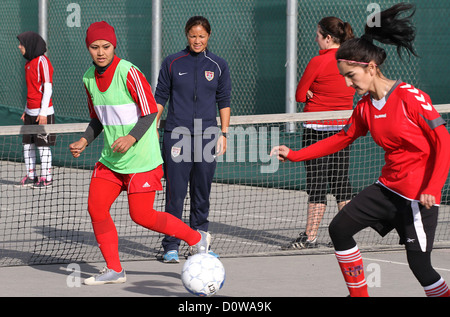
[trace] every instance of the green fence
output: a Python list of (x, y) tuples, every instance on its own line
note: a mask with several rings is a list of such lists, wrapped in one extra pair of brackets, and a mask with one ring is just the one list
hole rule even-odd
[[(285, 109), (286, 16), (286, 1), (260, 0), (162, 0), (162, 58), (185, 47), (184, 24), (191, 15), (204, 15), (210, 20), (212, 27), (211, 50), (229, 62), (233, 83), (232, 115), (283, 113)], [(117, 55), (134, 63), (151, 79), (151, 70), (152, 27), (152, 2), (147, 0), (54, 1), (48, 0), (48, 54), (54, 67), (54, 100), (57, 118), (65, 117), (75, 121), (88, 119), (85, 94), (81, 79), (84, 72), (91, 64), (84, 42), (86, 28), (94, 21), (106, 20), (115, 27), (118, 39)], [(449, 103), (450, 97), (449, 82), (450, 45), (445, 32), (449, 27), (450, 2), (445, 0), (416, 0), (417, 10), (414, 20), (417, 28), (416, 48), (421, 57), (402, 62), (392, 49), (388, 49), (389, 58), (383, 68), (387, 76), (393, 78), (401, 78), (427, 92), (435, 104)], [(18, 42), (16, 37), (19, 33), (29, 30), (38, 31), (38, 0), (2, 0), (0, 4), (0, 49), (2, 56), (0, 83), (0, 103), (14, 108), (23, 109), (25, 103), (24, 60), (17, 48)], [(309, 60), (319, 52), (314, 40), (316, 24), (322, 17), (333, 15), (351, 23), (357, 35), (361, 34), (362, 26), (370, 12), (366, 10), (370, 1), (354, 0), (341, 1), (327, 0), (298, 0), (298, 80)], [(398, 1), (385, 0), (377, 2), (383, 10)], [(299, 103), (299, 112), (303, 106)]]

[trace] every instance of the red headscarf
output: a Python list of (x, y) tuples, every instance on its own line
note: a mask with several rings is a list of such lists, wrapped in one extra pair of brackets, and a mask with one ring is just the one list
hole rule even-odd
[(104, 21), (100, 21), (102, 22), (96, 22), (91, 24), (87, 30), (86, 33), (86, 45), (88, 48), (90, 44), (97, 40), (105, 40), (109, 42), (116, 48), (117, 41), (114, 28), (106, 22)]

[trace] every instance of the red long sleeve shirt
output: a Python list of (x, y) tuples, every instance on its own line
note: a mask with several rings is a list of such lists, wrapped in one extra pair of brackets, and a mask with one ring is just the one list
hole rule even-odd
[[(306, 103), (303, 112), (331, 111), (348, 110), (353, 109), (353, 105), (354, 89), (346, 85), (344, 77), (340, 74), (337, 65), (336, 56), (337, 48), (325, 50), (320, 50), (318, 55), (311, 59), (306, 68), (301, 79), (298, 84), (296, 92), (296, 102)], [(345, 125), (347, 121), (343, 120), (336, 121), (320, 122), (320, 124)], [(313, 94), (312, 99), (307, 99), (306, 94), (309, 89)]]
[(378, 182), (398, 194), (410, 200), (419, 200), (421, 194), (429, 194), (435, 196), (436, 204), (440, 203), (442, 189), (446, 181), (450, 165), (450, 136), (445, 126), (445, 121), (434, 108), (428, 95), (409, 84), (399, 83), (391, 93), (383, 106), (375, 107), (369, 95), (364, 96), (357, 105), (345, 128), (338, 133), (330, 137), (298, 151), (290, 151), (287, 158), (291, 161), (301, 161), (313, 159), (334, 153), (347, 146), (359, 137), (366, 135), (369, 130), (376, 144), (382, 147), (385, 152), (385, 164), (381, 172)]
[[(43, 91), (44, 83), (53, 83), (53, 67), (50, 61), (47, 56), (41, 55), (26, 63), (25, 68), (25, 75), (27, 87), (27, 102), (26, 107), (31, 110), (40, 109), (43, 95)], [(50, 109), (53, 105), (52, 99), (50, 99), (49, 107)]]

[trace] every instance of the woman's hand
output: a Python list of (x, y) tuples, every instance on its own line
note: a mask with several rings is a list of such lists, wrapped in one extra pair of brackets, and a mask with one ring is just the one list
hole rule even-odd
[(113, 152), (122, 153), (122, 154), (126, 153), (129, 149), (136, 141), (136, 140), (133, 136), (129, 135), (125, 135), (127, 136), (119, 137), (111, 146), (111, 147), (113, 150)]
[(436, 203), (435, 198), (435, 196), (428, 194), (421, 194), (420, 197), (420, 203), (428, 209), (429, 209)]
[(283, 162), (287, 161), (287, 155), (289, 154), (290, 150), (289, 148), (284, 145), (280, 145), (282, 146), (274, 146), (270, 153), (270, 156), (276, 155), (278, 159), (279, 160)]
[(225, 136), (221, 135), (222, 136), (219, 136), (216, 147), (216, 156), (220, 156), (224, 154), (225, 154), (227, 146), (227, 139)]
[(38, 115), (37, 120), (36, 118), (36, 123), (37, 121), (39, 125), (46, 125), (47, 123), (47, 116)]
[(73, 143), (69, 145), (70, 152), (71, 152), (74, 158), (78, 158), (85, 149), (88, 143), (86, 139), (84, 138), (80, 138), (80, 140)]

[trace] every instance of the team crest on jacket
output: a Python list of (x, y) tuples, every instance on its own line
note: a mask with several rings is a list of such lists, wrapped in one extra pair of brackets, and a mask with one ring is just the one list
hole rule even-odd
[(177, 157), (181, 154), (181, 147), (177, 147), (173, 146), (171, 149), (171, 153), (172, 157), (176, 158)]
[(214, 72), (210, 71), (205, 71), (205, 78), (209, 81), (213, 80), (214, 76)]

